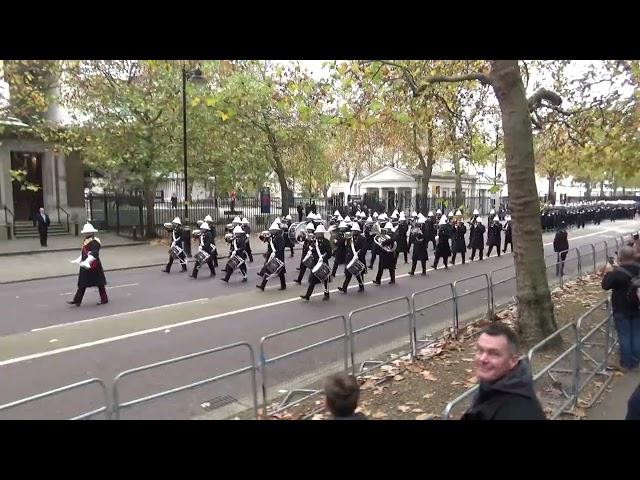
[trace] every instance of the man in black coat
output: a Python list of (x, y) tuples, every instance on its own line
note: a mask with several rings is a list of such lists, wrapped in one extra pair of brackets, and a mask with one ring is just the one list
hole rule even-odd
[(505, 218), (506, 222), (504, 226), (505, 235), (505, 239), (503, 253), (506, 253), (507, 247), (507, 245), (510, 245), (511, 252), (513, 252), (512, 229), (511, 220), (511, 216), (507, 214)]
[[(266, 264), (270, 261), (273, 256), (284, 263), (285, 242), (281, 228), (275, 221), (269, 229), (271, 236), (268, 242), (267, 252), (264, 254), (266, 261), (259, 275), (263, 276), (262, 283), (256, 287), (264, 291), (264, 290), (270, 275), (266, 271)], [(286, 290), (286, 282), (285, 278), (286, 268), (284, 264), (278, 274), (281, 285), (280, 290)]]
[(37, 213), (34, 218), (34, 227), (37, 223), (37, 226), (40, 238), (40, 242), (42, 247), (47, 247), (47, 243), (48, 229), (50, 225), (50, 218), (45, 212), (44, 208), (41, 207)]
[(526, 360), (519, 360), (517, 338), (514, 332), (507, 326), (499, 322), (495, 322), (488, 326), (478, 338), (476, 345), (475, 361), (476, 375), (479, 381), (479, 388), (471, 406), (462, 416), (462, 420), (544, 420), (545, 416), (534, 389), (533, 380)]
[[(316, 266), (320, 261), (328, 265), (328, 261), (332, 254), (330, 242), (325, 237), (326, 230), (322, 224), (319, 224), (314, 233), (315, 237), (315, 243), (310, 247)], [(299, 296), (303, 299), (309, 301), (315, 287), (320, 281), (313, 272), (313, 269), (310, 269), (309, 280), (309, 286), (305, 295)], [(323, 300), (328, 300), (330, 297), (329, 292), (328, 279), (323, 282), (324, 288), (324, 295)]]
[[(207, 264), (210, 270), (210, 276), (213, 277), (216, 275), (215, 268), (213, 261), (213, 256), (214, 252), (213, 245), (213, 236), (207, 222), (203, 222), (200, 227), (201, 232), (200, 239), (199, 251), (204, 251), (209, 255), (205, 263)], [(203, 265), (197, 261), (196, 261), (190, 277), (197, 280), (199, 270)]]
[(564, 268), (564, 264), (568, 251), (569, 247), (568, 238), (568, 234), (566, 230), (566, 226), (563, 221), (555, 235), (553, 243), (554, 250), (557, 254), (556, 275), (559, 276), (563, 275)]
[(78, 263), (80, 267), (78, 278), (77, 291), (73, 299), (67, 303), (80, 307), (86, 288), (97, 287), (99, 291), (100, 299), (99, 305), (108, 303), (108, 299), (105, 286), (107, 282), (105, 276), (99, 255), (99, 251), (101, 247), (101, 243), (99, 239), (95, 237), (96, 230), (90, 223), (86, 223), (80, 233), (85, 236), (80, 256), (71, 263)]
[(484, 247), (484, 238), (485, 228), (482, 223), (482, 219), (478, 217), (472, 234), (471, 243), (472, 252), (471, 255), (471, 261), (473, 261), (477, 250), (479, 252), (479, 259), (483, 261)]
[(448, 270), (448, 260), (451, 255), (451, 250), (449, 241), (451, 237), (451, 226), (446, 223), (446, 217), (442, 216), (439, 225), (437, 239), (437, 245), (435, 251), (435, 258), (432, 268), (436, 271), (440, 258), (443, 258), (444, 268)]
[[(173, 227), (171, 231), (172, 238), (171, 249), (175, 246), (179, 247), (182, 251), (178, 255), (178, 259), (181, 266), (181, 271), (186, 273), (187, 269), (187, 264), (186, 255), (184, 251), (183, 236), (183, 231), (180, 219), (181, 218), (177, 217), (171, 222)], [(174, 261), (174, 257), (170, 250), (168, 263), (162, 271), (166, 273), (170, 273), (171, 268)]]
[(412, 266), (409, 275), (414, 275), (417, 264), (420, 260), (422, 267), (422, 276), (426, 275), (426, 261), (428, 260), (427, 245), (423, 228), (425, 224), (425, 219), (422, 217), (418, 219), (417, 228), (411, 230), (410, 239), (413, 246), (412, 255)]
[(485, 257), (489, 258), (492, 251), (496, 246), (498, 258), (501, 256), (501, 238), (502, 226), (499, 221), (499, 217), (495, 216), (492, 222), (489, 226), (487, 236), (488, 250)]
[(466, 228), (462, 220), (458, 221), (454, 219), (453, 228), (452, 255), (452, 265), (456, 265), (455, 264), (456, 257), (459, 253), (462, 257), (462, 264), (464, 265), (466, 261), (466, 251), (467, 247), (465, 239), (466, 232)]
[(372, 283), (380, 286), (383, 270), (388, 269), (390, 276), (390, 285), (395, 284), (395, 273), (396, 261), (395, 250), (397, 247), (393, 232), (393, 228), (391, 222), (387, 222), (385, 226), (381, 230), (381, 235), (389, 235), (388, 239), (383, 241), (381, 246), (376, 245), (377, 252), (379, 257), (377, 274), (376, 278)]
[(290, 226), (292, 225), (292, 219), (291, 215), (287, 215), (284, 222), (280, 226), (285, 247), (285, 249), (290, 249), (290, 257), (294, 257), (294, 244), (288, 234)]
[[(366, 260), (367, 242), (363, 235), (361, 235), (361, 230), (358, 224), (354, 223), (351, 228), (352, 237), (350, 241), (347, 241), (346, 258), (346, 265), (348, 265), (356, 255), (358, 260), (365, 265), (361, 275), (356, 276), (359, 286), (359, 292), (363, 292), (364, 288), (363, 277), (366, 272)], [(345, 268), (345, 279), (342, 286), (337, 288), (346, 295), (348, 287), (352, 277), (351, 272)]]
[(301, 202), (299, 202), (297, 206), (298, 220), (298, 222), (302, 222), (303, 220), (303, 218), (304, 210)]
[(396, 252), (396, 264), (400, 254), (401, 253), (405, 254), (404, 255), (405, 264), (408, 263), (408, 255), (409, 247), (407, 239), (407, 236), (409, 228), (404, 212), (401, 212), (399, 216), (399, 223), (396, 232), (397, 249)]
[(303, 246), (301, 254), (300, 263), (298, 268), (299, 272), (298, 278), (294, 282), (300, 285), (307, 269), (307, 267), (303, 262), (309, 253), (309, 249), (314, 245), (315, 240), (311, 238), (314, 234), (314, 228), (313, 223), (309, 222), (306, 226), (306, 233), (299, 235), (298, 241), (303, 243)]
[(436, 240), (435, 240), (437, 229), (436, 221), (433, 216), (433, 212), (429, 211), (427, 217), (425, 224), (425, 240), (428, 248), (429, 243), (433, 243), (433, 249), (435, 252), (436, 246)]
[(338, 266), (342, 264), (346, 264), (346, 243), (344, 235), (349, 228), (345, 221), (343, 219), (338, 226), (338, 231), (336, 237), (333, 241), (335, 245), (335, 250), (334, 248), (333, 255), (334, 259), (333, 266), (331, 273), (331, 277), (335, 278), (337, 271)]
[[(232, 232), (234, 236), (231, 242), (230, 260), (233, 256), (237, 255), (242, 261), (238, 267), (243, 277), (242, 282), (247, 282), (247, 268), (246, 264), (247, 256), (247, 246), (248, 244), (246, 232), (240, 225), (234, 227)], [(225, 267), (226, 275), (221, 280), (228, 283), (233, 270), (229, 264)]]

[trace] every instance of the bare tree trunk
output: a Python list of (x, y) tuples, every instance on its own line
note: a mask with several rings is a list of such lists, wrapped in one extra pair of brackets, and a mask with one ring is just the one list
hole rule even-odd
[(459, 156), (456, 151), (454, 155), (453, 166), (454, 164), (455, 182), (455, 205), (451, 205), (452, 208), (456, 209), (463, 206), (463, 196), (462, 183), (461, 176), (462, 174), (460, 166)]
[[(282, 200), (282, 208), (281, 215), (286, 216), (289, 212), (289, 196), (290, 190), (288, 186), (284, 168), (275, 136), (271, 130), (267, 130), (268, 139), (271, 152), (271, 162), (278, 179), (281, 190)], [(311, 183), (310, 185), (310, 193), (311, 191)]]
[(548, 178), (548, 202), (553, 205), (556, 201), (555, 186), (556, 180), (556, 176), (549, 173)]
[(423, 205), (426, 205), (429, 189), (429, 183), (434, 164), (433, 132), (432, 124), (428, 125), (426, 129), (427, 133), (427, 144), (426, 159), (417, 140), (417, 127), (415, 123), (413, 125), (413, 145), (415, 153), (417, 154), (422, 175), (421, 194)]
[(586, 188), (585, 195), (588, 198), (592, 197), (591, 196), (592, 189), (592, 185), (590, 182), (586, 182), (585, 185), (585, 190)]
[(604, 195), (604, 180), (600, 182), (600, 197), (603, 197)]
[(501, 109), (507, 177), (509, 184), (509, 199), (512, 211), (515, 273), (516, 273), (518, 315), (517, 324), (519, 332), (525, 342), (530, 345), (545, 338), (557, 329), (546, 273), (534, 167), (535, 163), (529, 107), (517, 60), (499, 60), (491, 62), (490, 79)]

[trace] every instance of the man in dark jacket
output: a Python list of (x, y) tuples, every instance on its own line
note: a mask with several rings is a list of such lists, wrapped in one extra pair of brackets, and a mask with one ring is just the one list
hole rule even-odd
[(640, 385), (639, 385), (634, 391), (628, 401), (628, 407), (627, 414), (625, 420), (640, 420)]
[(79, 264), (80, 268), (78, 277), (77, 290), (73, 300), (67, 302), (68, 304), (80, 306), (82, 302), (86, 288), (97, 287), (99, 292), (100, 298), (99, 306), (108, 303), (108, 298), (105, 286), (107, 283), (99, 253), (101, 246), (101, 242), (94, 234), (98, 232), (90, 223), (86, 223), (80, 234), (85, 236), (80, 256), (71, 262)]
[(44, 208), (41, 207), (37, 213), (34, 218), (34, 227), (37, 223), (37, 226), (40, 238), (40, 242), (42, 247), (46, 247), (47, 243), (48, 229), (50, 225), (50, 218), (45, 212)]
[[(364, 288), (363, 277), (366, 272), (366, 261), (367, 241), (361, 233), (360, 226), (356, 223), (354, 223), (351, 228), (351, 232), (352, 236), (351, 240), (347, 241), (345, 265), (349, 265), (355, 256), (365, 265), (363, 272), (355, 277), (359, 285), (359, 292), (363, 292)], [(353, 275), (345, 266), (345, 278), (342, 287), (338, 287), (338, 290), (345, 294), (347, 293), (348, 286)]]
[(557, 258), (556, 275), (558, 276), (563, 275), (564, 268), (564, 264), (568, 251), (569, 247), (568, 240), (568, 235), (565, 227), (565, 223), (563, 221), (555, 235), (553, 243), (554, 250), (557, 254)]
[(494, 246), (495, 248), (496, 246), (498, 258), (501, 254), (501, 238), (502, 226), (500, 223), (498, 215), (494, 216), (492, 222), (489, 218), (490, 223), (488, 227), (487, 238), (488, 250), (485, 257), (489, 258)]
[(501, 323), (496, 322), (486, 327), (476, 342), (475, 364), (477, 377), (479, 382), (479, 389), (470, 408), (462, 415), (462, 420), (544, 420), (545, 416), (542, 408), (535, 394), (532, 377), (526, 360), (519, 360), (517, 338), (512, 329)]
[(366, 416), (359, 412), (355, 414), (358, 404), (360, 391), (360, 387), (357, 379), (353, 376), (346, 373), (337, 373), (328, 378), (325, 385), (326, 405), (334, 420), (367, 420)]
[[(285, 240), (284, 240), (282, 231), (279, 225), (274, 221), (269, 230), (271, 237), (268, 242), (267, 252), (265, 254), (266, 261), (262, 269), (258, 274), (262, 276), (262, 283), (256, 286), (264, 292), (264, 290), (270, 275), (266, 271), (266, 266), (269, 261), (271, 261), (272, 256), (280, 260), (284, 265)], [(283, 265), (278, 274), (280, 281), (280, 290), (286, 290), (286, 281), (285, 279), (286, 267)]]
[(303, 214), (304, 210), (301, 202), (299, 202), (297, 206), (298, 220), (298, 222), (302, 222), (303, 220)]
[(479, 252), (479, 259), (482, 260), (484, 252), (484, 238), (485, 228), (482, 223), (482, 219), (478, 217), (475, 223), (475, 226), (471, 235), (470, 242), (472, 250), (471, 257), (471, 261), (473, 261), (477, 250)]
[(637, 289), (633, 288), (632, 279), (640, 279), (640, 265), (635, 261), (633, 248), (625, 246), (619, 250), (618, 259), (620, 265), (614, 266), (608, 264), (602, 282), (602, 289), (611, 290), (612, 308), (614, 323), (618, 336), (620, 352), (620, 366), (623, 371), (640, 367), (640, 306), (637, 296)]
[(462, 260), (462, 264), (464, 265), (466, 261), (466, 244), (465, 240), (466, 228), (462, 220), (459, 221), (455, 220), (454, 219), (452, 229), (453, 229), (452, 248), (452, 265), (455, 265), (455, 262), (457, 254), (461, 254)]
[(511, 251), (513, 253), (512, 227), (511, 222), (511, 216), (507, 214), (505, 218), (506, 222), (504, 226), (505, 236), (505, 237), (503, 253), (506, 253), (507, 247), (507, 245), (510, 245)]

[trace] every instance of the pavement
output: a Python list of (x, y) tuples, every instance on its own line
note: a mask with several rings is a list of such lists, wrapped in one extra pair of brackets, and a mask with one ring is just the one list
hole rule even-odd
[[(62, 237), (49, 237), (47, 247), (41, 247), (38, 239), (23, 239), (0, 242), (0, 284), (12, 283), (47, 278), (56, 278), (78, 274), (78, 265), (69, 263), (80, 254), (82, 237), (66, 236)], [(113, 271), (166, 265), (168, 258), (168, 244), (162, 245), (157, 242), (135, 241), (107, 232), (101, 232), (96, 235), (101, 241), (102, 246), (100, 255), (106, 272)], [(266, 252), (266, 245), (258, 239), (256, 235), (251, 235), (252, 249), (259, 254)], [(218, 239), (216, 243), (220, 256), (224, 258), (228, 255), (228, 248), (223, 239)], [(195, 240), (192, 244), (192, 254), (197, 251)]]
[(640, 371), (630, 371), (621, 376), (615, 376), (610, 386), (602, 395), (599, 403), (586, 411), (586, 420), (624, 420), (627, 413), (627, 403), (631, 395), (640, 383)]
[[(388, 323), (378, 323), (407, 311), (402, 297), (417, 293), (416, 305), (433, 305), (417, 316), (417, 327), (422, 337), (450, 325), (452, 305), (446, 298), (454, 280), (460, 293), (465, 293), (459, 304), (462, 322), (485, 310), (488, 301), (483, 274), (502, 267), (505, 281), (496, 293), (496, 301), (508, 301), (515, 292), (512, 254), (491, 258), (428, 272), (428, 276), (408, 276), (409, 265), (399, 260), (396, 285), (389, 286), (386, 271), (381, 286), (371, 285), (372, 271), (367, 275), (365, 292), (359, 294), (353, 280), (346, 296), (335, 290), (344, 277), (340, 266), (338, 276), (331, 284), (331, 300), (322, 302), (322, 289), (317, 287), (310, 302), (303, 302), (299, 297), (306, 289), (306, 277), (302, 287), (293, 283), (301, 252), (296, 250), (294, 259), (287, 256), (287, 289), (280, 292), (278, 279), (269, 281), (265, 293), (255, 288), (262, 257), (249, 266), (249, 282), (243, 284), (237, 272), (228, 284), (220, 281), (220, 275), (210, 279), (206, 267), (197, 280), (190, 279), (176, 267), (168, 276), (156, 266), (107, 272), (110, 303), (98, 307), (95, 289), (89, 289), (80, 308), (63, 303), (74, 293), (76, 278), (43, 279), (0, 286), (0, 301), (4, 307), (0, 325), (0, 404), (90, 378), (100, 378), (110, 387), (116, 374), (135, 367), (239, 342), (247, 342), (259, 360), (261, 339), (270, 333), (338, 315), (318, 325), (264, 340), (265, 359), (273, 359), (259, 375), (264, 375), (269, 400), (291, 384), (289, 380), (314, 372), (326, 373), (340, 358), (344, 342), (338, 337), (342, 328), (342, 316), (361, 308), (373, 307), (352, 317), (354, 329), (362, 329), (354, 340), (355, 364), (372, 357), (371, 352), (407, 334), (407, 317)], [(248, 346), (240, 345), (227, 351), (209, 353), (127, 375), (118, 382), (118, 395), (122, 402), (196, 382), (199, 386), (123, 409), (121, 418), (199, 418), (205, 415), (220, 415), (222, 411), (250, 407), (251, 378), (246, 370), (212, 382), (212, 377), (247, 366), (249, 361)], [(100, 406), (100, 389), (93, 385), (0, 413), (0, 418), (66, 418)], [(602, 224), (568, 232), (571, 248), (587, 246), (640, 228), (640, 220)], [(138, 247), (104, 249), (107, 269), (115, 259), (105, 255)], [(552, 254), (553, 233), (544, 234), (545, 253)], [(276, 357), (311, 344), (317, 345), (285, 359)], [(597, 264), (604, 264), (604, 253), (597, 252)], [(576, 268), (568, 256), (566, 269)], [(548, 270), (550, 280), (556, 278), (552, 268)], [(371, 306), (388, 300), (385, 305)]]

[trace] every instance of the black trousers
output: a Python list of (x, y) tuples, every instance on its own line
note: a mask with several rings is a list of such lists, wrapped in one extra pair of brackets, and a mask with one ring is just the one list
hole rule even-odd
[(429, 259), (427, 258), (419, 260), (415, 258), (412, 261), (411, 273), (414, 273), (417, 265), (418, 261), (420, 261), (422, 266), (422, 271), (425, 272), (426, 272), (426, 261)]
[(373, 264), (374, 264), (377, 254), (375, 248), (371, 250), (371, 258), (369, 266), (369, 268), (373, 268)]
[(566, 257), (568, 253), (568, 251), (563, 251), (565, 252), (557, 252), (556, 276), (560, 276), (564, 274), (564, 268)]
[(510, 241), (505, 241), (504, 247), (503, 249), (503, 253), (506, 253), (507, 247), (507, 245), (510, 245), (510, 251), (513, 252), (513, 243), (510, 239)]
[[(247, 269), (246, 262), (244, 262), (238, 267), (242, 274), (243, 278), (247, 278)], [(231, 268), (225, 268), (226, 273), (225, 277), (225, 281), (228, 281), (233, 271)]]
[[(280, 280), (281, 289), (285, 289), (286, 288), (286, 284), (285, 275), (284, 271), (281, 271), (278, 276)], [(269, 275), (267, 274), (263, 274), (263, 279), (261, 285), (261, 289), (265, 287), (269, 279)]]
[[(348, 270), (346, 270), (345, 275), (345, 279), (342, 286), (343, 290), (347, 291), (346, 290), (353, 276)], [(357, 275), (356, 278), (361, 288), (364, 288), (362, 275)]]
[(443, 263), (445, 267), (448, 267), (448, 261), (449, 257), (448, 256), (444, 256), (438, 255), (436, 252), (436, 254), (433, 266), (434, 270), (437, 269), (438, 264), (441, 257), (443, 259)]
[(394, 265), (390, 267), (384, 267), (384, 269), (379, 261), (378, 269), (376, 277), (376, 282), (379, 283), (381, 282), (382, 274), (385, 269), (389, 271), (390, 279), (391, 283), (395, 283), (395, 265)]
[[(247, 239), (246, 246), (246, 250), (245, 248), (248, 258), (249, 262), (253, 262), (253, 257), (251, 249), (250, 243)], [(245, 274), (246, 272), (246, 265), (245, 267)]]
[[(213, 263), (213, 259), (211, 255), (205, 263), (208, 265), (211, 272), (211, 275), (215, 275), (215, 267)], [(192, 277), (197, 278), (199, 269), (200, 269), (202, 265), (198, 262), (196, 262), (193, 269), (192, 273)]]
[[(74, 297), (73, 302), (79, 306), (82, 302), (84, 294), (85, 294), (86, 288), (78, 287), (78, 288)], [(100, 297), (101, 303), (107, 303), (108, 299), (105, 286), (99, 286), (98, 289)]]
[(303, 221), (303, 214), (304, 213), (300, 212), (298, 214), (298, 221), (301, 222)]
[(47, 246), (47, 240), (48, 232), (45, 228), (44, 230), (39, 230), (39, 234), (41, 246)]
[(459, 252), (460, 254), (462, 258), (462, 264), (465, 264), (466, 260), (466, 253), (465, 251), (461, 251), (461, 252), (454, 251), (452, 254), (452, 265), (456, 264), (455, 263), (456, 257), (457, 256)]
[(492, 251), (494, 247), (496, 248), (498, 257), (500, 257), (501, 256), (500, 245), (491, 244), (488, 246), (488, 250), (486, 254), (486, 257), (489, 258)]
[(434, 237), (427, 239), (427, 248), (428, 248), (430, 243), (433, 243), (433, 249), (435, 252), (436, 246), (436, 241)]
[[(309, 282), (309, 286), (306, 293), (306, 297), (310, 297), (313, 292), (314, 289), (317, 284), (321, 283), (313, 273), (314, 272), (310, 272)], [(329, 293), (328, 280), (324, 281), (326, 282), (322, 282), (324, 287), (324, 292), (325, 296), (329, 296)]]
[[(179, 263), (180, 263), (182, 267), (182, 271), (186, 271), (187, 269), (186, 255), (183, 250), (183, 252), (179, 254)], [(168, 263), (165, 270), (169, 272), (171, 268), (174, 261), (174, 257), (170, 254)]]
[(482, 260), (483, 258), (484, 253), (484, 249), (483, 247), (479, 248), (472, 247), (471, 260), (472, 261), (473, 261), (477, 250), (479, 253), (479, 259)]
[(306, 272), (307, 268), (304, 264), (301, 263), (298, 277), (297, 281), (300, 282), (302, 281)]
[(345, 262), (339, 261), (336, 259), (334, 259), (331, 275), (333, 278), (336, 275), (338, 266), (342, 264), (343, 265), (345, 265), (345, 273), (346, 271), (346, 267)]
[(404, 255), (405, 264), (406, 263), (408, 263), (408, 252), (406, 251), (403, 252), (396, 252), (396, 257), (395, 255), (396, 262), (399, 257), (400, 253), (403, 253)]

